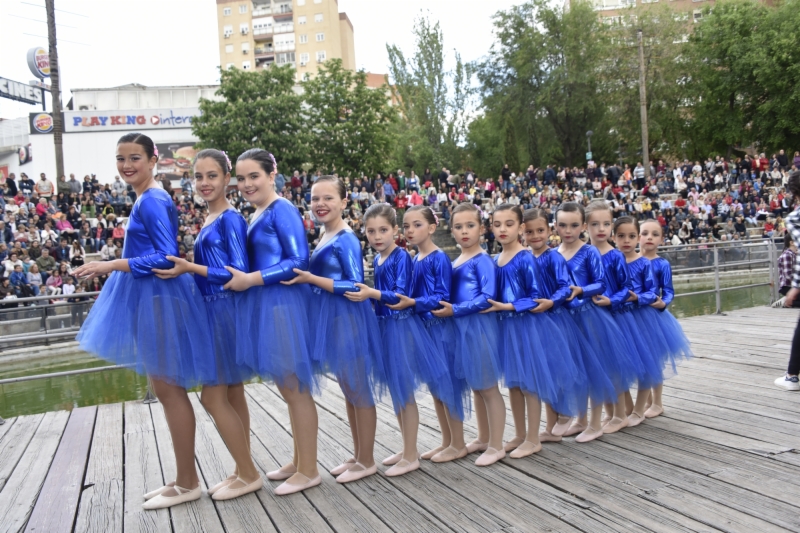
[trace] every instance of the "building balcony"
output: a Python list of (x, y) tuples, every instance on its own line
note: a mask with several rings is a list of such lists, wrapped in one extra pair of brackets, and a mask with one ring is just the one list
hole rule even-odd
[(295, 51), (295, 44), (293, 43), (276, 43), (274, 46), (274, 50), (277, 52)]
[(268, 16), (272, 14), (272, 10), (270, 6), (263, 6), (255, 8), (254, 8), (252, 12), (252, 17)]
[(259, 47), (255, 48), (254, 54), (257, 60), (259, 59), (263, 59), (271, 57), (274, 57), (275, 49), (271, 46), (267, 46), (265, 47)]
[(285, 23), (281, 24), (277, 24), (274, 26), (273, 33), (275, 34), (294, 33), (294, 25), (291, 23), (288, 24)]
[(253, 28), (253, 37), (256, 42), (271, 40), (273, 35), (273, 28), (269, 27), (263, 27), (259, 28)]

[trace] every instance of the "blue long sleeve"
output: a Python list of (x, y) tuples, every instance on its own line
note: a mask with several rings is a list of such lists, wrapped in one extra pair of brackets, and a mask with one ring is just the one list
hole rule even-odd
[(595, 253), (588, 253), (588, 264), (590, 277), (586, 280), (589, 282), (582, 286), (582, 298), (587, 299), (597, 295), (602, 294), (605, 289), (604, 273), (602, 260), (595, 248)]
[(456, 318), (480, 312), (492, 306), (487, 300), (496, 298), (496, 284), (495, 265), (493, 261), (487, 254), (482, 253), (454, 269), (451, 292), (453, 300), (453, 313)]
[(375, 302), (375, 311), (377, 316), (388, 316), (402, 312), (390, 309), (386, 305), (397, 304), (400, 300), (396, 294), (409, 295), (413, 270), (412, 261), (407, 251), (397, 246), (384, 261), (380, 264), (380, 256), (376, 256), (373, 263), (375, 280), (375, 289), (381, 293), (381, 299)]
[(658, 288), (660, 288), (662, 301), (666, 304), (665, 309), (670, 305), (674, 298), (674, 291), (672, 279), (671, 264), (666, 260), (660, 257), (651, 261), (654, 274), (654, 278)]
[(350, 229), (342, 229), (328, 241), (314, 250), (309, 263), (309, 270), (312, 274), (333, 280), (333, 294), (342, 295), (346, 292), (359, 292), (356, 283), (364, 283), (364, 272), (361, 245), (358, 239)]
[(414, 295), (415, 303), (415, 310), (418, 314), (425, 313), (442, 307), (439, 301), (449, 301), (452, 276), (452, 267), (445, 253), (439, 252), (428, 257), (425, 259), (431, 262), (431, 268), (429, 273), (433, 286), (433, 291), (428, 294)]
[[(248, 259), (246, 247), (246, 240), (247, 224), (243, 217), (230, 208), (219, 216), (219, 232), (224, 248), (225, 262), (234, 269), (244, 272), (248, 270)], [(209, 284), (221, 286), (226, 284), (232, 278), (232, 274), (224, 267), (207, 265), (207, 274), (206, 278)], [(196, 260), (198, 259), (197, 254), (198, 243), (196, 243)]]
[(563, 257), (555, 251), (547, 251), (550, 258), (549, 264), (551, 268), (551, 273), (557, 287), (555, 291), (551, 294), (549, 299), (554, 302), (553, 308), (556, 309), (562, 306), (571, 294), (569, 274), (567, 264)]
[(165, 192), (159, 189), (148, 189), (142, 196), (131, 215), (123, 255), (128, 260), (131, 273), (135, 279), (154, 275), (152, 269), (170, 269), (175, 265), (166, 259), (167, 255), (178, 255), (177, 234), (177, 212), (172, 201)]
[(305, 229), (296, 208), (292, 207), (294, 213), (277, 213), (273, 220), (278, 240), (285, 256), (277, 263), (260, 270), (261, 275), (264, 285), (271, 285), (297, 277), (292, 269), (307, 270), (309, 262), (308, 244), (305, 233)]

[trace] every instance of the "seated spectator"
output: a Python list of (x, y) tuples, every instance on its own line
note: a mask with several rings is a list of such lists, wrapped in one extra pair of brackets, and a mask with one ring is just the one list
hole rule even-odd
[(53, 270), (57, 267), (57, 263), (55, 259), (50, 255), (49, 249), (45, 248), (42, 248), (40, 257), (36, 260), (36, 264), (42, 274), (44, 281), (47, 281), (47, 277), (49, 272)]
[(83, 265), (85, 261), (85, 251), (81, 245), (80, 242), (76, 240), (73, 243), (70, 250), (70, 265), (74, 268), (78, 267)]
[(56, 228), (60, 233), (62, 240), (67, 240), (72, 241), (78, 237), (77, 230), (73, 227), (71, 223), (67, 218), (67, 214), (62, 214), (59, 219), (56, 223)]
[(66, 261), (70, 261), (70, 255), (71, 249), (68, 243), (67, 238), (63, 237), (60, 240), (60, 246), (56, 249), (55, 254), (55, 259), (60, 262)]
[(105, 245), (102, 248), (100, 252), (101, 256), (101, 260), (105, 261), (109, 261), (114, 259), (115, 255), (114, 255), (117, 248), (116, 244), (114, 242), (113, 238), (108, 238)]
[(16, 308), (20, 304), (16, 303), (6, 302), (9, 300), (16, 300), (17, 298), (15, 288), (11, 286), (9, 278), (4, 277), (0, 283), (0, 299), (6, 303), (0, 303), (0, 308)]
[(3, 261), (4, 277), (9, 278), (14, 271), (16, 266), (22, 267), (23, 264), (16, 253), (12, 253), (9, 258)]
[(59, 273), (57, 269), (53, 269), (49, 274), (45, 284), (47, 288), (47, 295), (56, 295), (61, 294), (62, 290), (63, 280)]
[(38, 296), (38, 286), (33, 286), (29, 283), (21, 265), (17, 265), (10, 277), (10, 283), (15, 289), (17, 297), (21, 298), (25, 298), (34, 296)]
[(38, 297), (39, 294), (39, 287), (43, 285), (43, 280), (42, 275), (37, 264), (33, 264), (26, 275), (28, 284), (36, 288), (35, 292)]
[(64, 277), (64, 280), (62, 286), (62, 295), (70, 295), (75, 293), (76, 289), (71, 276)]

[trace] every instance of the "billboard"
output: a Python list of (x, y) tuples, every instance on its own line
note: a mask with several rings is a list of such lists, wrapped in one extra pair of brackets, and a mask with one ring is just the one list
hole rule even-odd
[(34, 105), (43, 103), (43, 90), (42, 88), (10, 80), (0, 77), (0, 97), (2, 97), (18, 101)]
[(192, 173), (192, 163), (197, 152), (194, 141), (186, 141), (184, 142), (156, 143), (159, 155), (156, 172), (160, 174), (165, 174), (170, 179), (180, 179), (184, 172)]
[[(109, 111), (66, 111), (62, 113), (64, 133), (78, 133), (128, 130), (132, 131), (163, 130), (185, 128), (190, 130), (192, 118), (200, 115), (199, 108), (166, 108), (160, 109)], [(47, 115), (52, 125), (52, 113), (48, 112), (30, 113), (30, 134), (41, 134), (52, 133), (52, 128), (47, 128), (48, 121)]]

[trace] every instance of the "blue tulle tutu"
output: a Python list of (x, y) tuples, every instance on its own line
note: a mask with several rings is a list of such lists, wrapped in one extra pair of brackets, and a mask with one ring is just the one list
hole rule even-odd
[(672, 374), (677, 373), (677, 364), (683, 360), (692, 358), (693, 354), (691, 350), (690, 342), (683, 331), (681, 326), (668, 309), (661, 311), (656, 310), (662, 332), (666, 340), (669, 349), (662, 357), (661, 363), (663, 368), (670, 367)]
[(250, 380), (254, 374), (248, 366), (238, 363), (236, 347), (239, 343), (237, 331), (237, 320), (240, 316), (236, 293), (226, 292), (210, 295), (204, 297), (210, 333), (211, 333), (215, 356), (217, 383), (203, 383), (207, 385), (228, 385), (240, 383)]
[(384, 365), (387, 381), (386, 385), (391, 395), (396, 415), (409, 403), (414, 401), (415, 392), (425, 385), (433, 396), (443, 402), (451, 411), (454, 407), (454, 396), (452, 384), (445, 354), (437, 349), (422, 321), (410, 308), (399, 313), (378, 318), (382, 338)]
[(501, 347), (500, 351), (505, 382), (508, 388), (518, 387), (524, 392), (537, 395), (540, 400), (550, 405), (559, 413), (572, 416), (579, 413), (579, 399), (573, 392), (577, 381), (582, 379), (570, 354), (570, 349), (551, 317), (546, 314), (503, 312), (499, 314), (499, 329), (501, 337)]
[(311, 327), (313, 332), (312, 359), (318, 371), (334, 373), (345, 396), (349, 402), (360, 408), (375, 406), (374, 393), (380, 390), (380, 385), (388, 382), (383, 362), (381, 335), (377, 320), (369, 301), (353, 302), (342, 296), (338, 296), (323, 290), (312, 288), (313, 296), (313, 304), (309, 306), (312, 314)]
[(443, 355), (447, 365), (450, 382), (450, 390), (452, 390), (452, 406), (445, 403), (451, 416), (463, 421), (466, 414), (471, 413), (471, 390), (465, 378), (456, 376), (455, 369), (455, 353), (457, 337), (457, 330), (453, 318), (435, 318), (422, 322), (428, 333), (435, 350)]
[[(609, 391), (613, 391), (613, 386), (600, 368), (600, 364), (592, 346), (586, 340), (568, 309), (563, 306), (547, 313), (553, 322), (556, 333), (552, 336), (558, 336), (563, 340), (567, 348), (562, 357), (569, 358), (576, 369), (576, 381), (568, 388), (563, 390), (559, 401), (549, 405), (557, 412), (567, 415), (571, 414), (570, 408), (574, 404), (578, 415), (586, 412), (588, 398), (596, 399), (604, 397)], [(586, 369), (588, 363), (589, 368), (600, 369), (600, 374), (593, 373), (591, 387)]]
[(475, 313), (469, 315), (453, 318), (456, 329), (456, 337), (454, 357), (454, 372), (456, 378), (465, 379), (470, 388), (476, 391), (488, 389), (496, 386), (502, 375), (502, 365), (499, 353), (500, 338), (497, 318), (494, 313), (488, 314)]
[(219, 382), (213, 345), (208, 326), (208, 318), (202, 297), (192, 276), (185, 274), (173, 279), (163, 280), (155, 276), (135, 278), (131, 274), (117, 271), (112, 273), (77, 336), (82, 349), (114, 363), (131, 365), (135, 371), (175, 385), (187, 388), (206, 383), (214, 384)]
[(606, 376), (609, 378), (615, 389), (615, 397), (609, 401), (616, 402), (616, 396), (629, 390), (630, 386), (637, 381), (638, 376), (643, 375), (643, 368), (641, 362), (634, 352), (638, 349), (630, 338), (625, 335), (615, 322), (610, 313), (592, 304), (587, 304), (579, 308), (572, 310), (573, 316), (589, 342), (595, 346), (595, 351)]
[(317, 392), (319, 388), (314, 369), (311, 353), (309, 310), (312, 293), (307, 285), (273, 285), (253, 287), (237, 295), (237, 362), (250, 368), (254, 373), (283, 387), (305, 391)]
[(658, 311), (649, 306), (638, 306), (616, 314), (618, 324), (625, 334), (634, 340), (635, 344), (641, 348), (636, 353), (641, 360), (643, 371), (638, 380), (638, 386), (639, 390), (651, 388), (664, 382), (664, 374), (661, 362), (664, 354), (668, 349), (666, 342), (658, 322)]

